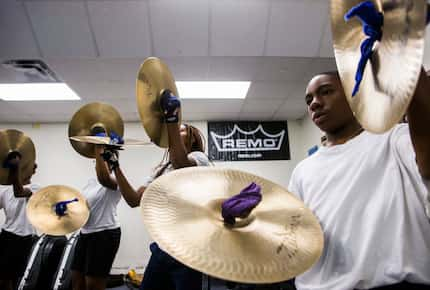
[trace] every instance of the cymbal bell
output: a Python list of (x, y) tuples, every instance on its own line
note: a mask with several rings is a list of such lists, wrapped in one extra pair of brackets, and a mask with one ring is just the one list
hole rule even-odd
[(21, 156), (20, 167), (20, 174), (21, 178), (25, 179), (29, 177), (33, 174), (35, 164), (36, 154), (35, 147), (31, 139), (22, 132), (14, 129), (10, 129), (8, 130), (0, 131), (0, 184), (5, 185), (9, 185), (11, 184), (8, 179), (9, 173), (9, 169), (3, 168), (3, 163), (6, 159), (9, 153), (14, 152), (18, 152)]
[[(51, 235), (65, 235), (74, 232), (83, 226), (87, 221), (89, 217), (89, 208), (85, 198), (76, 190), (67, 186), (57, 185), (53, 185), (44, 188), (33, 194), (29, 200), (26, 211), (29, 220), (34, 227), (41, 232)], [(71, 200), (75, 199), (76, 197), (78, 202), (73, 202), (67, 205), (67, 209), (64, 216), (57, 215), (55, 211), (55, 205), (60, 202)]]
[(383, 35), (381, 41), (374, 46), (373, 55), (371, 59), (367, 64), (359, 92), (352, 98), (352, 93), (355, 83), (355, 75), (361, 54), (360, 45), (366, 37), (362, 30), (361, 23), (356, 19), (345, 22), (344, 15), (353, 7), (361, 2), (361, 0), (331, 0), (331, 24), (335, 56), (338, 69), (345, 92), (351, 108), (360, 124), (367, 130), (374, 133), (382, 133), (387, 131), (399, 122), (406, 112), (415, 90), (423, 62), (427, 4), (425, 0), (403, 1), (381, 0), (372, 1), (378, 9), (384, 16)]
[[(124, 133), (124, 123), (120, 115), (116, 109), (110, 105), (103, 103), (96, 102), (85, 105), (78, 110), (73, 116), (69, 124), (68, 133), (69, 138), (71, 137), (84, 136), (92, 136), (94, 127), (100, 127), (104, 129), (108, 135), (113, 131), (118, 135), (122, 137)], [(94, 158), (94, 145), (89, 143), (79, 142), (69, 139), (73, 148), (81, 155), (88, 158)]]
[[(160, 98), (163, 91), (167, 89), (171, 91), (175, 96), (179, 97), (174, 78), (166, 64), (156, 57), (149, 57), (144, 61), (139, 70), (137, 78), (136, 89), (137, 106), (142, 124), (151, 141), (160, 147), (167, 148), (168, 146), (168, 138), (167, 127), (163, 120), (163, 116), (160, 105)], [(179, 117), (179, 124), (181, 119), (181, 114)]]
[[(317, 218), (313, 214), (300, 200), (280, 186), (266, 179), (239, 170), (217, 168), (193, 167), (173, 171), (156, 179), (145, 191), (141, 201), (141, 208), (145, 225), (152, 238), (159, 244), (162, 249), (179, 261), (192, 268), (217, 278), (244, 283), (273, 283), (287, 280), (302, 273), (312, 266), (320, 257), (323, 247), (323, 234)], [(236, 194), (252, 182), (256, 183), (262, 187), (262, 201), (251, 213), (249, 217), (240, 221), (233, 227), (225, 225), (221, 213), (221, 203)]]

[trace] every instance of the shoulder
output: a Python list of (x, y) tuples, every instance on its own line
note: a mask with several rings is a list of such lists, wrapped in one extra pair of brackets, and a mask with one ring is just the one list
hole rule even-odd
[(193, 159), (196, 163), (197, 166), (209, 166), (210, 164), (210, 162), (206, 154), (202, 152), (198, 151), (194, 151), (188, 154), (188, 158), (189, 158)]

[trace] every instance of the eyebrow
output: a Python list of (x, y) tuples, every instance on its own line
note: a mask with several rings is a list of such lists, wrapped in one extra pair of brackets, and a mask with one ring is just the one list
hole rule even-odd
[[(323, 83), (322, 85), (318, 87), (317, 92), (320, 92), (322, 89), (327, 88), (331, 88), (333, 85), (330, 83)], [(305, 100), (306, 99), (309, 97), (311, 97), (311, 93), (307, 93), (305, 96)]]

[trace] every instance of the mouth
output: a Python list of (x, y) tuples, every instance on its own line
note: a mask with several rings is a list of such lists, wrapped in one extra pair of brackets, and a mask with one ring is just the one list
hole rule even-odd
[(315, 112), (312, 117), (312, 120), (316, 123), (321, 123), (327, 116), (328, 115), (324, 112)]

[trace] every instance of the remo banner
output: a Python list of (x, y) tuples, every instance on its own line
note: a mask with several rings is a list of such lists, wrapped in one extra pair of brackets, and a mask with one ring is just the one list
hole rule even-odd
[(269, 160), (290, 160), (290, 155), (287, 124), (286, 120), (281, 122), (208, 122), (208, 136), (209, 158), (214, 161), (246, 161)]

